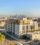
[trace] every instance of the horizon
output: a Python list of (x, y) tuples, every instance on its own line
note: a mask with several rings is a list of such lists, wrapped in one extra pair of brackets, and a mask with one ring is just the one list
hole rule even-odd
[(20, 15), (24, 15), (36, 17), (40, 17), (40, 0), (0, 0), (0, 16), (4, 16), (13, 15), (17, 15), (15, 14), (19, 15), (22, 14)]

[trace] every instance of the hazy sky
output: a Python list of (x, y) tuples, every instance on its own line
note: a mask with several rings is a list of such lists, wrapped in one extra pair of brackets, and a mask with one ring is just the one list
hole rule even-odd
[(13, 14), (11, 15), (16, 14), (23, 14), (31, 16), (33, 15), (34, 16), (39, 16), (40, 14), (40, 0), (0, 0), (0, 15), (9, 15)]

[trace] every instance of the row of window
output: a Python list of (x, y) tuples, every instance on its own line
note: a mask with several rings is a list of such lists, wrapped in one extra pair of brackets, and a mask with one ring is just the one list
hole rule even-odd
[(26, 29), (26, 32), (30, 31), (31, 29), (31, 32), (34, 28), (34, 26), (23, 26), (22, 29), (24, 33)]

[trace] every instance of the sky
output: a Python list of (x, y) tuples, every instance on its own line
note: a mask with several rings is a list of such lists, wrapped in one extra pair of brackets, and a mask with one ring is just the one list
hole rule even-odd
[(13, 15), (17, 14), (20, 15), (21, 13), (21, 15), (34, 16), (40, 16), (40, 0), (0, 0), (0, 15)]

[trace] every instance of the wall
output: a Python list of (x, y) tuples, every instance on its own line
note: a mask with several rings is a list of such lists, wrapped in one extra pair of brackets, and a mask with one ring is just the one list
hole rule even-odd
[(38, 25), (37, 21), (34, 21), (34, 26), (35, 30), (38, 30)]
[(15, 24), (15, 34), (19, 35), (19, 25), (17, 24)]

